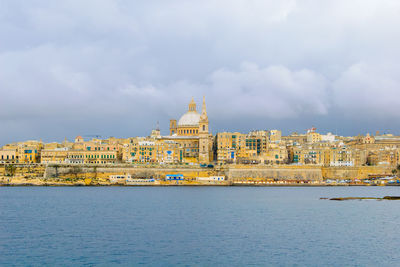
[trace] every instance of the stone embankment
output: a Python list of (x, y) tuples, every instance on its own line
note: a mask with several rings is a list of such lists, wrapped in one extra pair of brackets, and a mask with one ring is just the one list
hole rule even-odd
[(276, 180), (274, 179), (285, 181), (285, 180), (308, 181), (322, 181), (323, 179), (322, 172), (321, 168), (304, 166), (300, 168), (297, 166), (231, 166), (226, 169), (226, 174), (229, 179), (234, 182), (236, 181), (239, 182), (245, 179), (269, 179)]
[(178, 165), (174, 166), (166, 165), (133, 165), (129, 164), (107, 165), (85, 165), (51, 164), (47, 165), (41, 164), (33, 164), (29, 165), (19, 164), (0, 164), (0, 185), (110, 185), (109, 179), (110, 175), (130, 175), (134, 178), (154, 178), (158, 180), (163, 180), (167, 174), (182, 174), (186, 180), (180, 184), (195, 185), (197, 177), (221, 176), (226, 176), (226, 182), (220, 184), (243, 184), (247, 182), (263, 185), (268, 184), (268, 181), (282, 182), (282, 184), (305, 183), (311, 183), (318, 184), (327, 179), (363, 179), (378, 176), (391, 175), (392, 167), (371, 167), (367, 166), (357, 167), (333, 167), (281, 165), (277, 166), (255, 165), (237, 165), (217, 166), (214, 168), (203, 168), (192, 166), (186, 166)]

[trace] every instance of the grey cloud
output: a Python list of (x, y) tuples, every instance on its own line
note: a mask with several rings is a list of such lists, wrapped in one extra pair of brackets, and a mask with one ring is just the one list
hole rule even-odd
[(253, 63), (243, 63), (238, 70), (220, 69), (215, 71), (208, 76), (203, 84), (196, 84), (184, 81), (162, 86), (147, 85), (140, 87), (131, 83), (118, 91), (124, 96), (118, 97), (114, 101), (126, 97), (141, 102), (150, 99), (152, 103), (165, 108), (170, 107), (171, 103), (178, 102), (180, 106), (174, 106), (174, 112), (185, 109), (190, 97), (195, 95), (198, 100), (203, 95), (207, 96), (207, 101), (210, 110), (226, 118), (240, 114), (255, 115), (268, 118), (291, 118), (306, 114), (326, 114), (329, 106), (327, 92), (326, 79), (322, 76), (309, 70), (292, 71), (282, 66), (272, 66), (261, 68)]
[(335, 105), (340, 109), (344, 111), (349, 115), (353, 114), (361, 116), (366, 116), (374, 118), (399, 118), (400, 116), (398, 109), (400, 102), (399, 96), (400, 92), (400, 80), (399, 76), (400, 64), (385, 64), (360, 62), (351, 66), (341, 74), (339, 78), (333, 83)]
[[(347, 130), (342, 134), (358, 134), (359, 129), (378, 128), (383, 118), (398, 118), (395, 108), (398, 99), (400, 42), (400, 2), (388, 0), (345, 1), (341, 0), (227, 1), (163, 1), (89, 0), (37, 1), (6, 0), (0, 2), (0, 35), (4, 37), (0, 43), (0, 128), (0, 143), (30, 138), (58, 139), (63, 132), (68, 137), (94, 131), (117, 136), (145, 135), (160, 120), (162, 128), (168, 128), (168, 118), (177, 118), (185, 111), (187, 103), (193, 95), (198, 100), (206, 94), (210, 117), (219, 124), (211, 122), (213, 130), (228, 129), (243, 125), (239, 130), (249, 131), (248, 121), (252, 120), (256, 127), (268, 128), (272, 125), (277, 125), (287, 132), (295, 125), (308, 124), (313, 121), (341, 125)], [(354, 125), (354, 120), (366, 115), (371, 117), (360, 125)], [(400, 131), (400, 126), (392, 124), (393, 131)], [(62, 125), (64, 129), (54, 129), (53, 125)]]
[(221, 106), (225, 114), (243, 114), (256, 115), (269, 118), (278, 118), (297, 117), (306, 113), (326, 114), (328, 107), (325, 78), (320, 75), (309, 70), (305, 70), (293, 71), (283, 66), (271, 66), (263, 68), (251, 63), (243, 63), (239, 71), (223, 70), (218, 70), (211, 75), (211, 95), (213, 99), (224, 99), (224, 103), (216, 106)]

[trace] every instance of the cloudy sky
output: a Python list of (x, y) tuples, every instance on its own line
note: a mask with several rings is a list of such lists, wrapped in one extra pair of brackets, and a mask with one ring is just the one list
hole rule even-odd
[(180, 0), (148, 0), (144, 1), (122, 0), (30, 0), (0, 0), (0, 145), (14, 141), (42, 138), (46, 141), (61, 141), (66, 137), (70, 139), (79, 134), (123, 137), (148, 135), (158, 120), (163, 133), (167, 134), (170, 117), (178, 119), (186, 110), (192, 95), (200, 106), (202, 95), (206, 96), (211, 129), (214, 133), (225, 130), (246, 132), (253, 129), (280, 129), (286, 134), (295, 131), (301, 132), (314, 125), (322, 132), (332, 132), (345, 135), (379, 131), (400, 134), (400, 0), (204, 0), (200, 1)]

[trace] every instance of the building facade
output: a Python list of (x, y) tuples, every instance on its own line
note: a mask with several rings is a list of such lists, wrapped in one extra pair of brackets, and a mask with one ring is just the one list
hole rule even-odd
[(170, 119), (170, 135), (160, 137), (161, 140), (165, 140), (172, 141), (178, 144), (181, 149), (183, 163), (192, 163), (209, 164), (213, 159), (212, 147), (213, 143), (213, 137), (209, 130), (209, 122), (206, 107), (205, 99), (203, 96), (203, 102), (201, 114), (197, 112), (197, 107), (193, 97), (188, 106), (188, 111), (182, 115), (178, 122), (174, 119)]

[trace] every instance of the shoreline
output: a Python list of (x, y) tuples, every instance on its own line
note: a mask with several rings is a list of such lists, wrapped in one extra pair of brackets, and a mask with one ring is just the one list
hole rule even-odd
[(400, 186), (400, 185), (379, 185), (379, 186), (360, 184), (344, 184), (340, 185), (324, 184), (259, 184), (261, 185), (255, 184), (168, 184), (146, 185), (134, 185), (112, 184), (88, 184), (90, 185), (81, 184), (45, 183), (43, 184), (23, 183), (17, 184), (0, 184), (0, 187), (172, 187), (233, 187), (375, 187), (390, 186), (388, 187), (396, 186)]

